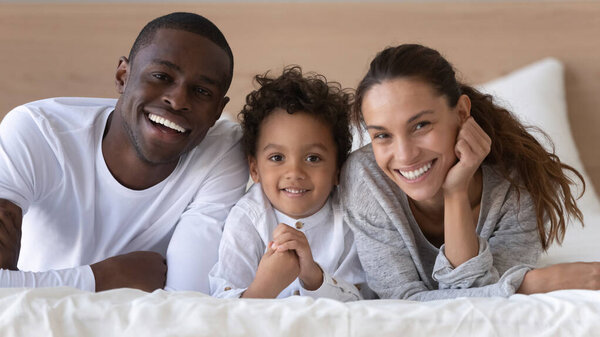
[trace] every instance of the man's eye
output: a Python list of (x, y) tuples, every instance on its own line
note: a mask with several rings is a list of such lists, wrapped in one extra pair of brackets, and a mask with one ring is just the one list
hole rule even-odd
[(159, 80), (164, 81), (168, 80), (169, 79), (167, 75), (160, 73), (155, 73), (151, 75), (153, 76), (153, 77)]
[(321, 158), (319, 156), (315, 155), (309, 155), (308, 157), (307, 155), (306, 161), (313, 163), (320, 162), (321, 160)]
[(204, 96), (210, 96), (211, 93), (203, 88), (199, 87), (198, 86), (195, 90), (195, 92), (197, 95)]
[(278, 162), (283, 160), (283, 156), (278, 154), (274, 155), (271, 155), (271, 156), (267, 158), (271, 161)]

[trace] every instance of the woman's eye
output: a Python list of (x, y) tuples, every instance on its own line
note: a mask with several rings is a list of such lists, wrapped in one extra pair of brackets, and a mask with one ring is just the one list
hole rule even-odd
[(422, 122), (420, 122), (415, 125), (415, 130), (419, 130), (425, 127), (430, 124), (430, 122), (424, 121)]
[(384, 139), (389, 137), (389, 135), (385, 133), (376, 133), (378, 134), (374, 134), (372, 138), (374, 139), (372, 140), (379, 139)]
[(315, 163), (321, 161), (321, 158), (319, 156), (315, 155), (309, 155), (308, 157), (307, 155), (306, 161), (313, 163)]
[(282, 161), (283, 160), (283, 156), (278, 154), (274, 155), (272, 155), (268, 157), (268, 160), (276, 162)]

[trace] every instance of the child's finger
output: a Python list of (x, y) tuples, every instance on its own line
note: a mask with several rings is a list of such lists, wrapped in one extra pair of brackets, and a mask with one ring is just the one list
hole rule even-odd
[(283, 223), (281, 223), (274, 229), (272, 234), (274, 238), (284, 233), (289, 231), (289, 229), (294, 229), (289, 226)]
[(287, 241), (277, 246), (277, 252), (282, 252), (290, 250), (294, 250), (296, 251), (300, 250), (301, 251), (304, 247), (297, 242), (299, 241), (293, 240), (289, 240), (291, 241)]
[(267, 250), (265, 254), (267, 254), (271, 255), (275, 252), (277, 247), (274, 243), (273, 241), (270, 241), (267, 246)]
[(307, 241), (304, 235), (298, 235), (297, 233), (289, 232), (285, 232), (274, 238), (273, 239), (275, 245), (278, 246), (285, 242), (293, 240), (300, 241)]

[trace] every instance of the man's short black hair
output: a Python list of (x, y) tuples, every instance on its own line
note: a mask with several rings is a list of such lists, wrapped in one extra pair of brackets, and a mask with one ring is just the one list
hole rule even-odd
[(132, 63), (138, 51), (144, 47), (151, 43), (156, 33), (159, 29), (172, 29), (181, 30), (197, 34), (210, 40), (226, 52), (230, 60), (230, 66), (229, 77), (225, 83), (225, 90), (229, 89), (233, 75), (233, 54), (226, 39), (218, 27), (205, 17), (194, 13), (179, 12), (175, 12), (157, 18), (149, 22), (141, 31), (137, 37), (129, 53), (129, 62)]

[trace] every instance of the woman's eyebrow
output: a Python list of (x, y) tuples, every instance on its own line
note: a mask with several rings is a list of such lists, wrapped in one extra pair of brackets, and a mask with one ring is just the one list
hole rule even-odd
[(426, 110), (422, 111), (413, 116), (408, 119), (407, 124), (412, 122), (422, 117), (423, 115), (428, 114), (433, 114), (434, 111), (432, 110)]

